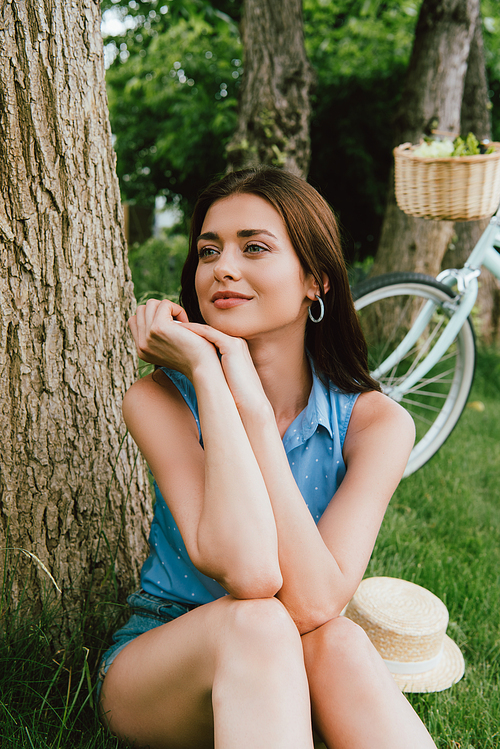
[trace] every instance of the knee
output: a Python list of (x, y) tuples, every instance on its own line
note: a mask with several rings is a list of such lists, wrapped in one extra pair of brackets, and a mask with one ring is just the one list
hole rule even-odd
[(212, 696), (214, 706), (227, 697), (228, 691), (248, 688), (252, 684), (259, 684), (260, 689), (268, 688), (275, 692), (279, 692), (289, 684), (306, 680), (301, 638), (297, 628), (283, 604), (277, 598), (263, 598), (265, 599), (229, 600), (225, 613), (224, 625), (220, 633)]
[(276, 654), (282, 651), (289, 651), (295, 649), (302, 653), (301, 639), (296, 626), (282, 603), (277, 598), (262, 598), (264, 599), (232, 600), (229, 605), (226, 620), (224, 642), (227, 647), (244, 645), (247, 652), (255, 647), (261, 654), (268, 653)]
[(341, 616), (331, 620), (303, 637), (304, 650), (307, 668), (314, 669), (316, 664), (320, 663), (324, 666), (326, 662), (337, 668), (345, 666), (352, 670), (355, 666), (365, 667), (368, 662), (376, 656), (376, 652), (364, 630), (358, 625), (349, 619)]
[(264, 705), (266, 700), (275, 701), (278, 695), (287, 694), (293, 684), (300, 694), (301, 686), (308, 693), (301, 638), (297, 628), (284, 606), (275, 598), (244, 600), (229, 600), (225, 612), (224, 626), (220, 633), (218, 654), (213, 682), (212, 699), (214, 714), (228, 701), (246, 696), (253, 702), (259, 694), (259, 702)]

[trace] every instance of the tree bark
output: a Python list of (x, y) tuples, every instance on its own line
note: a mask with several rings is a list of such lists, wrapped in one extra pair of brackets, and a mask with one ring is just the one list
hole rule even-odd
[[(481, 19), (478, 17), (470, 49), (462, 103), (460, 128), (462, 136), (466, 137), (469, 132), (473, 132), (479, 140), (492, 139), (491, 120), (491, 106), (489, 102)], [(500, 343), (500, 283), (489, 271), (483, 269), (480, 277), (478, 299), (476, 305), (477, 313), (474, 319), (476, 330), (482, 342), (489, 345)], [(442, 267), (461, 267), (464, 263), (490, 221), (485, 219), (480, 221), (466, 222), (456, 222), (455, 227), (455, 236), (444, 257)]]
[(238, 124), (234, 135), (227, 148), (228, 171), (264, 164), (282, 167), (302, 177), (307, 177), (310, 158), (310, 145), (309, 128), (310, 112), (309, 95), (313, 80), (313, 73), (305, 52), (304, 43), (302, 11), (302, 0), (245, 0), (242, 21), (242, 35), (244, 54), (244, 71), (240, 93)]
[[(395, 145), (405, 142), (416, 143), (425, 134), (434, 129), (455, 133), (459, 133), (461, 105), (470, 46), (479, 10), (479, 0), (424, 0), (420, 11), (412, 54), (399, 110), (395, 120)], [(444, 255), (453, 235), (453, 222), (418, 219), (406, 215), (396, 206), (392, 176), (381, 237), (372, 272), (378, 274), (395, 270), (410, 270), (438, 275)]]
[(491, 117), (491, 105), (488, 94), (488, 86), (482, 28), (482, 19), (479, 13), (472, 38), (467, 66), (461, 110), (460, 129), (462, 136), (466, 137), (469, 132), (473, 132), (479, 140), (491, 139), (492, 130)]
[(22, 595), (33, 603), (41, 600), (43, 589), (52, 588), (47, 574), (32, 557), (2, 551), (23, 549), (39, 558), (60, 586), (65, 617), (62, 638), (78, 622), (89, 603), (104, 594), (105, 579), (114, 580), (119, 590), (129, 589), (137, 580), (139, 565), (145, 553), (150, 497), (145, 471), (121, 419), (121, 399), (134, 378), (134, 345), (126, 331), (126, 320), (133, 308), (133, 289), (127, 264), (119, 193), (107, 111), (99, 7), (97, 0), (45, 0), (12, 0), (2, 3), (0, 49), (0, 239), (2, 262), (0, 272), (0, 428), (2, 435), (0, 465), (0, 553), (7, 565), (2, 573), (14, 605)]

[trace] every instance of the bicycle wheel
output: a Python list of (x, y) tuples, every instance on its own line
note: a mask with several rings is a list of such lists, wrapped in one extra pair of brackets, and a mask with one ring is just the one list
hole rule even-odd
[[(430, 276), (414, 273), (392, 273), (370, 279), (356, 286), (352, 291), (362, 328), (367, 339), (369, 367), (385, 393), (401, 403), (413, 417), (416, 428), (416, 441), (403, 476), (408, 476), (427, 462), (443, 444), (455, 426), (465, 406), (473, 380), (475, 363), (475, 341), (471, 321), (467, 319), (454, 342), (443, 352), (437, 364), (411, 387), (405, 388), (405, 381), (439, 341), (440, 336), (452, 314), (446, 305), (454, 295), (453, 291)], [(410, 349), (389, 367), (383, 364), (406, 336), (423, 307), (430, 300), (435, 306), (425, 327)]]

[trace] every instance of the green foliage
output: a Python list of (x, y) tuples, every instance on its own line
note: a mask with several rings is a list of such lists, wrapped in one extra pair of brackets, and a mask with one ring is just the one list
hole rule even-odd
[[(124, 197), (140, 202), (151, 201), (159, 191), (169, 198), (175, 193), (182, 195), (184, 207), (189, 210), (200, 187), (225, 168), (225, 148), (235, 126), (237, 89), (242, 51), (235, 24), (241, 3), (171, 2), (167, 14), (161, 1), (114, 3), (106, 0), (103, 9), (113, 7), (133, 29), (114, 42), (116, 49), (123, 47), (108, 72), (108, 81), (112, 127), (115, 134), (119, 174)], [(336, 210), (363, 255), (372, 250), (385, 203), (385, 188), (391, 157), (390, 117), (398, 94), (411, 47), (419, 0), (304, 0), (304, 16), (307, 51), (317, 72), (317, 85), (313, 100), (311, 181), (319, 186)], [(228, 91), (222, 101), (215, 98), (216, 93)], [(204, 52), (212, 52), (208, 66)], [(179, 71), (187, 80), (180, 84)], [(157, 15), (150, 19), (148, 8)]]
[[(241, 12), (241, 0), (116, 0), (103, 0), (103, 9), (119, 14), (129, 28), (121, 37), (106, 39), (118, 56), (107, 73), (112, 123), (118, 157), (118, 170), (124, 198), (151, 205), (155, 195), (181, 196), (183, 208), (189, 213), (198, 191), (226, 167), (225, 149), (236, 124), (236, 100), (241, 72), (242, 51), (237, 26)], [(375, 252), (384, 211), (392, 158), (392, 120), (400, 97), (413, 41), (421, 0), (303, 0), (306, 47), (318, 79), (312, 98), (313, 115), (311, 125), (312, 159), (309, 178), (336, 210), (346, 232), (346, 254), (351, 263)], [(500, 140), (500, 23), (497, 0), (482, 0), (484, 31), (492, 107), (494, 139)]]
[(453, 144), (454, 148), (452, 155), (457, 157), (473, 155), (478, 155), (480, 152), (479, 142), (473, 133), (469, 133), (465, 141), (460, 136), (455, 139)]
[[(460, 136), (455, 139), (453, 144), (454, 148), (452, 156), (457, 157), (482, 154), (482, 150), (478, 140), (473, 133), (469, 132), (465, 142)], [(495, 148), (491, 146), (483, 151), (486, 154), (495, 153)]]
[(347, 266), (349, 282), (351, 289), (364, 281), (369, 277), (374, 261), (374, 256), (367, 256), (361, 261), (355, 261), (351, 264)]
[(404, 71), (400, 69), (387, 77), (342, 80), (326, 88), (324, 97), (318, 97), (313, 114), (311, 126), (312, 155), (309, 180), (319, 190), (334, 209), (340, 220), (344, 235), (344, 248), (348, 261), (360, 260), (375, 253), (385, 207), (389, 175), (392, 162), (392, 136), (390, 124), (391, 116), (400, 93)]
[(376, 76), (387, 76), (396, 67), (407, 64), (412, 44), (416, 20), (422, 0), (303, 0), (304, 12), (305, 34), (307, 52), (318, 74), (319, 85), (317, 95), (321, 96), (323, 86), (337, 83), (341, 79), (347, 81), (354, 78), (374, 80)]
[(337, 213), (346, 234), (344, 245), (348, 261), (361, 260), (375, 251), (385, 207), (389, 173), (392, 161), (392, 139), (391, 122), (400, 94), (411, 49), (421, 0), (304, 0), (305, 39), (308, 53), (317, 75), (317, 86), (312, 98), (313, 115), (311, 125), (312, 157), (309, 179), (319, 189)]
[(171, 230), (158, 237), (151, 238), (141, 245), (134, 245), (129, 250), (129, 263), (134, 284), (134, 291), (136, 299), (141, 302), (150, 297), (163, 298), (169, 298), (176, 302), (180, 289), (180, 276), (187, 253), (188, 247), (188, 239), (186, 235)]
[(498, 4), (497, 0), (481, 0), (481, 5), (483, 20), (483, 34), (485, 46), (485, 54), (490, 91), (489, 92), (491, 104), (492, 124), (492, 135), (494, 141), (500, 141), (500, 20), (498, 10)]
[[(308, 53), (317, 73), (317, 84), (313, 99), (313, 116), (311, 126), (312, 158), (309, 180), (319, 188), (338, 214), (346, 234), (345, 250), (349, 261), (360, 260), (375, 253), (385, 208), (393, 148), (392, 120), (399, 102), (412, 47), (421, 0), (304, 0), (305, 37)], [(500, 23), (497, 0), (482, 0), (483, 24), (492, 102), (493, 138), (500, 141)]]
[(155, 196), (162, 194), (169, 199), (180, 194), (183, 207), (192, 205), (201, 187), (225, 167), (225, 145), (231, 136), (236, 124), (236, 93), (241, 71), (241, 51), (237, 26), (227, 15), (215, 9), (208, 2), (174, 3), (167, 5), (159, 0), (149, 2), (115, 3), (114, 10), (130, 28), (122, 35), (108, 42), (116, 56), (107, 73), (108, 92), (111, 122), (117, 155), (117, 169), (124, 199), (146, 205), (153, 204)]

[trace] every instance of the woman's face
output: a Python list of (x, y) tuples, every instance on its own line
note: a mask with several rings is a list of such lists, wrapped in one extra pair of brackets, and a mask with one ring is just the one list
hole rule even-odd
[(317, 285), (312, 276), (305, 273), (292, 245), (282, 218), (267, 201), (253, 194), (238, 194), (215, 202), (207, 212), (197, 244), (199, 257), (195, 278), (195, 287), (201, 312), (206, 323), (230, 335), (251, 339), (264, 333), (282, 331), (289, 334), (294, 330), (303, 335), (308, 307), (315, 297)]

